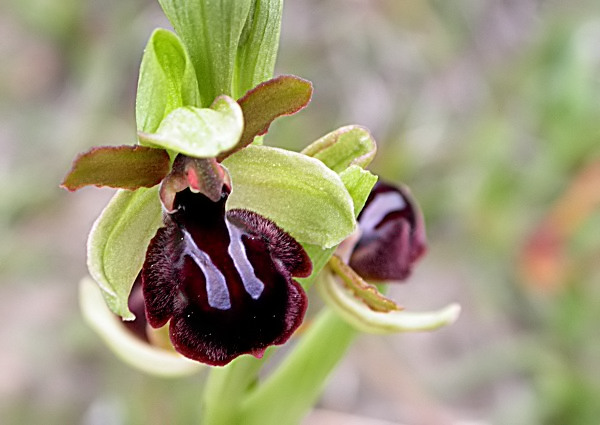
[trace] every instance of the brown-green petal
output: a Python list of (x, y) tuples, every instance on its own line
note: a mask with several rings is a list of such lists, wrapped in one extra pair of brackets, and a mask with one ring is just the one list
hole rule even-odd
[(169, 172), (169, 157), (165, 150), (138, 146), (106, 146), (94, 147), (88, 151), (77, 156), (73, 162), (72, 167), (60, 186), (70, 191), (74, 191), (88, 185), (103, 186), (133, 190), (143, 187), (151, 187), (159, 183)]
[(283, 75), (262, 83), (246, 93), (238, 102), (243, 112), (244, 118), (244, 129), (239, 142), (235, 147), (219, 156), (219, 161), (253, 142), (254, 138), (266, 133), (270, 125), (276, 118), (287, 115), (291, 115), (303, 109), (310, 101), (313, 89), (312, 84), (308, 81), (293, 75)]

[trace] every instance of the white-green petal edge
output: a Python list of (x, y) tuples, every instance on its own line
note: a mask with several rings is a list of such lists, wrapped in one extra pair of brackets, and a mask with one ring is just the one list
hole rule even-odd
[(87, 277), (80, 280), (79, 293), (80, 308), (86, 321), (100, 336), (116, 355), (126, 363), (143, 372), (162, 377), (177, 377), (189, 375), (201, 370), (205, 365), (186, 358), (173, 351), (173, 352), (145, 343), (129, 332), (120, 319), (112, 313), (105, 303), (97, 284), (91, 278)]
[(424, 312), (411, 312), (403, 310), (384, 313), (375, 311), (371, 309), (357, 298), (339, 282), (335, 281), (339, 279), (326, 267), (321, 273), (315, 285), (318, 289), (322, 297), (330, 307), (350, 324), (359, 330), (367, 333), (384, 334), (406, 332), (431, 331), (453, 323), (457, 320), (461, 309), (460, 305), (453, 303), (439, 310)]

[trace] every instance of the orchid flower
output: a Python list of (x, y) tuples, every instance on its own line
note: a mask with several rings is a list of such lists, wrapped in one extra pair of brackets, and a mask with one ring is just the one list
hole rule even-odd
[(88, 243), (88, 267), (112, 311), (127, 321), (135, 318), (129, 304), (134, 283), (140, 276), (144, 305), (143, 313), (151, 327), (158, 328), (168, 325), (170, 340), (176, 351), (189, 358), (211, 365), (225, 365), (241, 354), (252, 354), (260, 358), (268, 346), (285, 343), (302, 322), (307, 306), (307, 298), (301, 285), (294, 278), (310, 276), (312, 262), (301, 243), (326, 249), (335, 246), (351, 233), (355, 225), (352, 187), (347, 188), (341, 177), (318, 159), (302, 154), (251, 144), (256, 137), (265, 133), (273, 119), (299, 111), (309, 102), (312, 89), (311, 83), (294, 76), (282, 76), (260, 84), (236, 102), (227, 96), (219, 96), (209, 108), (183, 107), (173, 109), (153, 131), (139, 131), (139, 141), (147, 146), (96, 147), (77, 157), (62, 185), (71, 191), (90, 184), (121, 188), (94, 224)]
[[(279, 37), (282, 0), (232, 0), (213, 3), (203, 0), (158, 0), (176, 32), (159, 29), (152, 34), (142, 57), (136, 102), (137, 139), (130, 145), (95, 147), (77, 157), (61, 186), (72, 191), (90, 185), (119, 189), (92, 226), (88, 241), (87, 263), (91, 278), (82, 279), (79, 298), (85, 317), (121, 358), (142, 370), (163, 376), (178, 376), (196, 371), (204, 365), (227, 366), (212, 368), (202, 395), (204, 424), (263, 424), (296, 423), (316, 399), (328, 374), (344, 354), (358, 330), (370, 332), (391, 332), (433, 329), (454, 321), (460, 309), (456, 304), (436, 312), (408, 313), (370, 282), (404, 281), (426, 249), (424, 219), (409, 190), (382, 182), (366, 168), (376, 155), (376, 144), (368, 129), (351, 124), (326, 134), (299, 153), (262, 145), (273, 120), (301, 111), (312, 98), (312, 83), (290, 74), (272, 78)], [(262, 356), (268, 348), (288, 342), (303, 322), (308, 303), (307, 288), (314, 284), (327, 304), (291, 352), (263, 382), (256, 386)]]

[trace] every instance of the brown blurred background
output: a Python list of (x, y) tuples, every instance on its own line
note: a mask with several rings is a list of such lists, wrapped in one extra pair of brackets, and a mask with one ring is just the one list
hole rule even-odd
[[(288, 0), (284, 8), (283, 29), (277, 73), (293, 73), (313, 81), (316, 90), (310, 107), (296, 116), (276, 122), (266, 143), (297, 150), (338, 126), (353, 123), (369, 126), (380, 147), (372, 169), (386, 179), (409, 184), (426, 214), (431, 249), (408, 283), (395, 286), (390, 295), (411, 310), (435, 308), (457, 300), (464, 308), (458, 323), (435, 333), (361, 337), (333, 376), (316, 412), (305, 423), (378, 424), (377, 420), (407, 424), (600, 425), (600, 33), (600, 3), (593, 1), (492, 0), (420, 1), (386, 0)], [(0, 369), (0, 424), (196, 424), (202, 375), (173, 381), (144, 376), (121, 363), (83, 322), (77, 304), (77, 282), (85, 273), (85, 241), (91, 225), (112, 191), (89, 188), (70, 195), (57, 186), (76, 153), (98, 144), (131, 144), (135, 142), (134, 103), (138, 68), (143, 48), (153, 28), (168, 25), (156, 2), (149, 0), (2, 0), (0, 7)]]

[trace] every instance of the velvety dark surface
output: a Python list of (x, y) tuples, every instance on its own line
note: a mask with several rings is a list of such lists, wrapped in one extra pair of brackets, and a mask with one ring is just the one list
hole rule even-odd
[[(272, 222), (252, 212), (234, 209), (225, 214), (226, 190), (218, 202), (213, 202), (205, 196), (186, 189), (175, 197), (176, 212), (165, 217), (165, 227), (159, 229), (148, 250), (142, 274), (148, 322), (155, 327), (161, 327), (170, 320), (170, 337), (177, 351), (190, 358), (213, 365), (224, 365), (239, 355), (249, 353), (260, 356), (268, 346), (285, 342), (302, 322), (307, 303), (304, 291), (291, 276), (307, 276), (311, 270), (310, 261), (301, 246)], [(237, 243), (240, 250), (232, 250), (231, 246)], [(239, 265), (249, 263), (251, 270)]]

